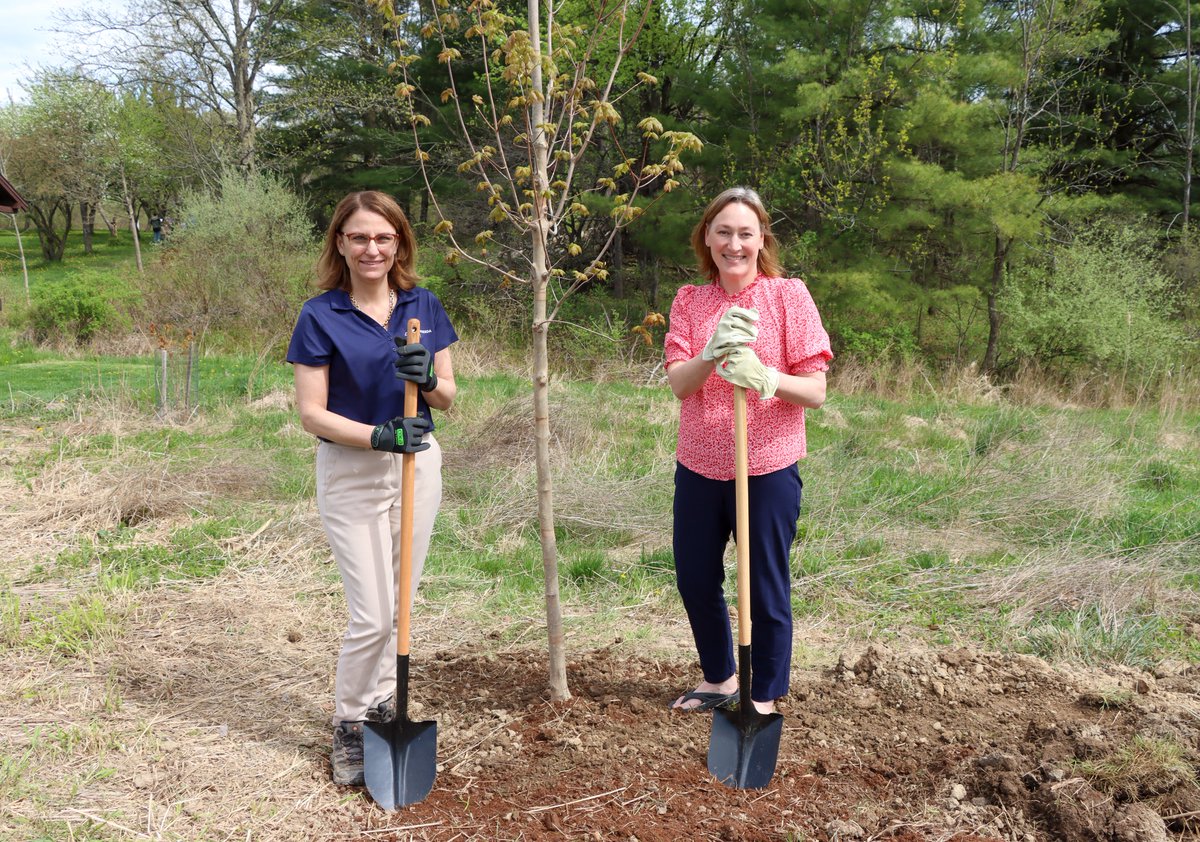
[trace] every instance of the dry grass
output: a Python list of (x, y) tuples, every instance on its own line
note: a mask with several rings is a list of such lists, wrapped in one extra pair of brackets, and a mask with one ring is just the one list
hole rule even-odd
[(1010, 610), (1010, 620), (1019, 625), (1026, 624), (1039, 615), (1094, 607), (1103, 616), (1113, 617), (1146, 614), (1186, 614), (1200, 610), (1200, 597), (1194, 592), (1169, 587), (1171, 580), (1187, 571), (1189, 562), (1200, 552), (1200, 540), (1157, 547), (1125, 555), (1107, 554), (1089, 555), (1074, 547), (1057, 548), (1037, 553), (1001, 571), (977, 573), (972, 584), (976, 598), (981, 604), (995, 608), (1005, 607)]
[(468, 378), (489, 376), (501, 372), (515, 376), (528, 377), (530, 372), (530, 365), (528, 355), (511, 347), (497, 338), (478, 333), (473, 333), (458, 340), (451, 348), (455, 375)]
[[(454, 449), (445, 454), (445, 467), (450, 471), (478, 471), (509, 466), (526, 466), (533, 462), (535, 447), (534, 414), (532, 396), (520, 395), (501, 403), (485, 415), (474, 420), (462, 418)], [(570, 422), (563, 403), (552, 400), (550, 406), (550, 426), (551, 450), (559, 455), (573, 452), (583, 444), (579, 438), (578, 427)]]
[(1153, 383), (1127, 381), (1117, 375), (1082, 370), (1068, 376), (1052, 373), (1033, 363), (1022, 363), (1011, 376), (997, 377), (981, 373), (975, 362), (932, 370), (920, 362), (902, 361), (861, 362), (854, 359), (837, 359), (830, 374), (830, 392), (845, 395), (869, 395), (903, 401), (931, 397), (967, 404), (1007, 402), (1015, 406), (1062, 408), (1082, 407), (1101, 408), (1126, 408), (1139, 407), (1158, 410), (1168, 422), (1183, 413), (1200, 410), (1200, 373), (1185, 367), (1160, 377)]
[(134, 526), (179, 515), (198, 514), (216, 499), (253, 499), (264, 490), (267, 479), (261, 468), (241, 462), (222, 462), (196, 465), (174, 464), (167, 458), (163, 461), (131, 464), (109, 463), (95, 471), (77, 462), (57, 461), (40, 475), (31, 480), (28, 489), (12, 507), (13, 527), (20, 529), (38, 527), (51, 530), (69, 529), (76, 532), (91, 532), (123, 526)]
[[(212, 580), (105, 595), (106, 608), (121, 621), (115, 637), (95, 641), (85, 656), (66, 659), (26, 646), (7, 650), (0, 671), (0, 755), (10, 763), (0, 775), (0, 838), (26, 838), (39, 825), (45, 833), (86, 835), (87, 829), (121, 839), (228, 839), (357, 838), (359, 817), (343, 812), (344, 790), (329, 784), (327, 760), (334, 663), (345, 620), (341, 589), (314, 511), (307, 504), (263, 523), (254, 533), (235, 539), (239, 562)], [(432, 606), (418, 600), (414, 622), (414, 646), (460, 647), (485, 637), (469, 618), (469, 607), (452, 602)], [(68, 601), (73, 594), (57, 586), (19, 588), (27, 619), (41, 606)], [(344, 822), (345, 836), (328, 835)]]
[(1135, 735), (1129, 744), (1103, 757), (1077, 763), (1075, 767), (1099, 789), (1124, 801), (1143, 799), (1169, 792), (1181, 786), (1193, 789), (1197, 786), (1196, 772), (1188, 758), (1186, 749), (1174, 740), (1151, 736)]
[(1068, 375), (1050, 372), (1035, 363), (1027, 362), (1021, 365), (1006, 386), (1006, 395), (1013, 403), (1024, 406), (1076, 407), (1081, 406), (1112, 409), (1131, 408), (1157, 409), (1168, 421), (1181, 413), (1200, 409), (1200, 377), (1191, 369), (1184, 367), (1156, 378), (1153, 382), (1128, 380), (1118, 373), (1078, 370)]
[[(648, 496), (668, 495), (673, 473), (673, 429), (675, 405), (667, 401), (652, 401), (645, 409), (652, 424), (662, 431), (651, 450), (637, 454), (645, 468), (634, 477), (610, 464), (620, 458), (613, 443), (595, 439), (597, 430), (606, 426), (600, 418), (611, 415), (611, 430), (622, 424), (626, 406), (578, 406), (559, 393), (552, 395), (550, 410), (550, 441), (556, 520), (563, 526), (637, 534), (661, 533), (666, 527), (659, 511), (644, 504)], [(459, 541), (468, 547), (498, 528), (517, 530), (537, 522), (535, 451), (532, 399), (520, 394), (473, 418), (458, 418), (454, 445), (445, 452), (448, 513), (458, 506), (471, 507), (471, 534), (459, 533)]]
[(867, 394), (897, 398), (910, 396), (928, 387), (927, 376), (922, 366), (901, 362), (864, 363), (851, 358), (835, 360), (829, 375), (829, 391), (840, 395), (851, 396)]
[[(1120, 506), (1124, 480), (1113, 473), (1108, 463), (1094, 455), (1094, 432), (1075, 425), (1069, 417), (1059, 416), (1041, 428), (1034, 442), (1002, 441), (997, 448), (998, 459), (985, 460), (972, 468), (972, 494), (988, 489), (986, 506), (981, 513), (989, 525), (1043, 523), (1058, 524), (1064, 517), (1077, 520), (1103, 518)], [(1019, 465), (1019, 473), (1014, 473), (1013, 465)]]
[[(296, 744), (313, 748), (326, 736), (320, 700), (329, 698), (329, 658), (339, 632), (334, 590), (312, 580), (310, 570), (294, 567), (252, 573), (231, 571), (221, 579), (180, 590), (157, 589), (141, 594), (128, 610), (128, 633), (116, 645), (93, 653), (88, 662), (71, 661), (49, 671), (25, 654), (5, 659), (6, 716), (4, 748), (8, 757), (31, 752), (37, 761), (39, 791), (12, 800), (0, 827), (15, 819), (82, 825), (91, 817), (135, 838), (206, 838), (248, 821), (262, 827), (263, 838), (287, 838), (290, 813), (322, 795), (312, 781), (321, 756), (315, 749), (298, 755)], [(93, 732), (98, 741), (66, 753), (54, 746)], [(295, 591), (308, 592), (312, 598), (297, 603)], [(115, 775), (99, 774), (105, 767), (117, 770)]]

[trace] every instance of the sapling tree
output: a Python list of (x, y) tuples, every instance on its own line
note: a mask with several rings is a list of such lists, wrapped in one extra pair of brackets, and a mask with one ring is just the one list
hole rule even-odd
[[(521, 21), (492, 0), (469, 0), (454, 6), (447, 0), (419, 0), (410, 19), (396, 10), (391, 0), (375, 0), (395, 30), (401, 54), (391, 67), (400, 79), (396, 94), (408, 105), (419, 161), (438, 221), (434, 229), (449, 241), (448, 262), (471, 261), (495, 273), (503, 284), (528, 284), (532, 294), (532, 376), (538, 521), (543, 564), (549, 647), (549, 683), (552, 700), (569, 699), (560, 600), (550, 449), (549, 364), (548, 337), (566, 299), (579, 289), (607, 278), (605, 257), (622, 228), (637, 219), (653, 199), (678, 187), (684, 153), (700, 151), (701, 141), (692, 133), (666, 130), (653, 114), (638, 115), (637, 126), (646, 142), (629, 149), (622, 142), (620, 103), (636, 88), (657, 84), (653, 76), (623, 66), (647, 19), (652, 0), (602, 0), (571, 6), (575, 17), (564, 19), (563, 6), (527, 0), (526, 18)], [(449, 117), (462, 153), (457, 170), (474, 182), (488, 214), (481, 230), (459, 230), (435, 188), (429, 144), (423, 132), (433, 112)], [(445, 79), (441, 108), (420, 100), (413, 67), (434, 54)]]

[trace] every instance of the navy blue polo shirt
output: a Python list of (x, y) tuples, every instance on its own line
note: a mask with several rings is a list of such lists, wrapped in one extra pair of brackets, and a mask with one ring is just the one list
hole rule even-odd
[[(303, 306), (292, 335), (286, 361), (315, 367), (329, 366), (328, 410), (349, 419), (374, 426), (404, 415), (404, 381), (396, 376), (396, 337), (405, 338), (409, 318), (420, 319), (421, 343), (434, 354), (455, 342), (458, 337), (441, 302), (428, 289), (397, 290), (397, 303), (387, 329), (353, 306), (346, 291), (334, 289), (308, 300)], [(419, 414), (433, 422), (430, 411), (422, 393), (418, 399)]]

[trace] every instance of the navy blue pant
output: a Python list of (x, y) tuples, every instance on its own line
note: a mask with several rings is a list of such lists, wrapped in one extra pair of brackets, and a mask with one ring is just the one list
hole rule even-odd
[[(731, 625), (724, 590), (724, 551), (736, 528), (735, 480), (710, 480), (677, 463), (675, 482), (673, 544), (677, 584), (689, 620), (705, 680), (712, 683), (722, 683), (736, 672)], [(751, 656), (751, 698), (765, 702), (785, 696), (789, 686), (792, 639), (790, 549), (796, 534), (803, 487), (796, 465), (760, 476), (748, 477), (750, 550)]]

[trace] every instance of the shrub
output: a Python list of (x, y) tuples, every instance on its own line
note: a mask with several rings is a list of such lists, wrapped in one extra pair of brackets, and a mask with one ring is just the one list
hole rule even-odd
[(270, 174), (227, 171), (214, 192), (189, 193), (183, 199), (179, 220), (155, 273), (147, 273), (145, 295), (151, 321), (189, 330), (200, 337), (216, 331), (236, 347), (278, 343), (289, 334), (300, 305), (311, 293), (315, 247), (303, 201)]
[(1143, 231), (1127, 225), (1099, 224), (1082, 232), (1072, 243), (1057, 250), (1050, 265), (1029, 268), (1006, 289), (1004, 308), (1008, 324), (1008, 339), (1020, 357), (1032, 357), (1052, 370), (1066, 373), (1084, 366), (1147, 383), (1166, 373), (1193, 349), (1178, 317), (1181, 301), (1177, 285), (1158, 265), (1154, 241)]
[(32, 292), (28, 319), (36, 342), (65, 342), (82, 345), (98, 335), (128, 329), (131, 323), (128, 310), (139, 301), (139, 293), (128, 281), (110, 270), (80, 269), (65, 274), (62, 278), (37, 285)]
[(844, 361), (851, 357), (872, 361), (906, 359), (915, 348), (915, 338), (910, 330), (904, 301), (909, 292), (892, 284), (884, 272), (873, 267), (863, 270), (828, 271), (814, 275), (806, 280), (825, 326), (831, 337), (835, 354)]
[(911, 361), (916, 357), (918, 350), (916, 341), (908, 327), (904, 325), (895, 325), (872, 330), (859, 330), (847, 325), (839, 330), (839, 354), (866, 362), (877, 362), (885, 360)]

